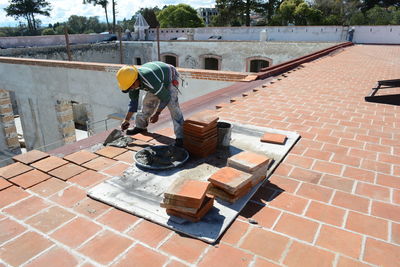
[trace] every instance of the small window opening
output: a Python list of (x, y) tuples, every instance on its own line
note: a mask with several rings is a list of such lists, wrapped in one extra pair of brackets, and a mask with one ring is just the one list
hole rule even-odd
[(218, 59), (209, 57), (210, 58), (205, 58), (204, 61), (204, 65), (205, 67), (203, 68), (210, 70), (219, 70), (218, 65), (219, 67), (219, 63)]
[(265, 60), (251, 60), (250, 63), (250, 72), (259, 72), (260, 70), (269, 66), (269, 62)]

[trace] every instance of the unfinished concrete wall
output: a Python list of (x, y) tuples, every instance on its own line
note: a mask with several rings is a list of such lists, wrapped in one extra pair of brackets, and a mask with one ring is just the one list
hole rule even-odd
[[(14, 91), (17, 102), (27, 149), (40, 148), (44, 151), (48, 151), (73, 141), (72, 128), (73, 122), (72, 109), (69, 105), (71, 101), (86, 105), (91, 133), (97, 133), (105, 130), (105, 119), (111, 114), (116, 113), (125, 114), (128, 108), (129, 99), (127, 95), (120, 92), (115, 77), (116, 71), (123, 65), (93, 63), (71, 62), (39, 60), (16, 58), (8, 58), (0, 57), (0, 88)], [(232, 73), (179, 69), (187, 84), (186, 88), (181, 88), (182, 94), (179, 101), (183, 102), (212, 91), (221, 89), (245, 78), (247, 74), (239, 73)], [(109, 121), (108, 128), (118, 126), (118, 122), (112, 126)]]
[(0, 167), (8, 164), (12, 162), (11, 157), (21, 153), (21, 151), (16, 128), (14, 121), (14, 115), (10, 95), (8, 91), (0, 89)]

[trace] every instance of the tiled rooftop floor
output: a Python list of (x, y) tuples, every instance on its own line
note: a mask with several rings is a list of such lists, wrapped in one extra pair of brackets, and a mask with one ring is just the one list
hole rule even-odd
[[(87, 198), (84, 190), (122, 171), (128, 166), (120, 162), (130, 158), (120, 153), (106, 153), (115, 160), (98, 157), (92, 162), (74, 162), (90, 169), (73, 177), (52, 178), (31, 187), (25, 190), (5, 182), (0, 182), (0, 265), (25, 266), (140, 266), (361, 266), (400, 266), (400, 106), (368, 103), (363, 99), (377, 80), (400, 78), (400, 46), (364, 46), (358, 45), (309, 63), (280, 77), (264, 88), (219, 109), (220, 118), (263, 126), (299, 132), (302, 137), (271, 177), (270, 182), (262, 187), (223, 236), (218, 244), (213, 246), (197, 240), (183, 237), (165, 228)], [(248, 218), (254, 219), (258, 224), (250, 224)]]

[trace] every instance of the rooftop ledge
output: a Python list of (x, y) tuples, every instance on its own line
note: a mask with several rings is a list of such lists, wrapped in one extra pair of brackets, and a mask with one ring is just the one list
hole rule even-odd
[[(124, 64), (117, 64), (97, 63), (89, 62), (69, 61), (55, 60), (33, 59), (24, 58), (4, 57), (0, 57), (0, 63), (12, 64), (29, 65), (35, 65), (45, 67), (71, 68), (75, 69), (92, 70), (96, 71), (113, 72), (117, 72), (118, 70)], [(177, 68), (179, 72), (188, 77), (196, 79), (217, 80), (238, 82), (241, 81), (246, 82), (254, 80), (257, 78), (257, 75), (239, 72), (225, 71), (220, 71), (197, 69)]]

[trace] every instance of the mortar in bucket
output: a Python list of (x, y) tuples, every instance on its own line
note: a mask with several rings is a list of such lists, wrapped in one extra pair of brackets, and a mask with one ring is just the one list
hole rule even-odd
[(223, 122), (219, 122), (217, 123), (218, 135), (218, 141), (217, 146), (220, 148), (226, 148), (230, 146), (231, 136), (232, 125), (229, 123)]

